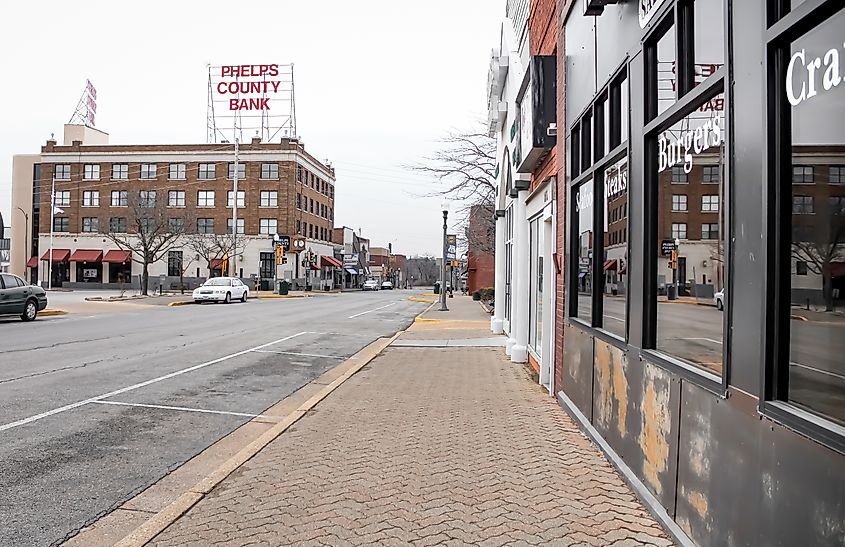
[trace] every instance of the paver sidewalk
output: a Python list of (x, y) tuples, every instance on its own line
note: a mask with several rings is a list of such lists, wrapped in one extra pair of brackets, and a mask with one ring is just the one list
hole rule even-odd
[[(449, 347), (391, 347), (330, 395), (290, 429), (266, 447), (151, 542), (155, 545), (402, 545), (469, 544), (496, 545), (671, 545), (671, 541), (601, 454), (580, 432), (575, 424), (543, 389), (530, 381), (522, 367), (511, 364), (500, 347)], [(458, 339), (490, 337), (482, 325), (490, 319), (466, 296), (449, 300), (456, 321), (417, 322), (406, 334), (408, 340)], [(445, 320), (450, 314), (430, 311), (425, 317)]]

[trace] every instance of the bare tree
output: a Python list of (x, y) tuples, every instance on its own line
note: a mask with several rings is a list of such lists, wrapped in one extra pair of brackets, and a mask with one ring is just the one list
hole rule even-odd
[(408, 276), (412, 283), (412, 285), (421, 286), (433, 285), (439, 278), (440, 272), (435, 258), (428, 255), (409, 257), (406, 262), (406, 268)]
[(167, 256), (167, 252), (173, 248), (187, 232), (192, 224), (184, 213), (177, 218), (172, 218), (166, 204), (165, 197), (152, 190), (133, 193), (128, 196), (128, 217), (110, 219), (107, 229), (103, 234), (122, 250), (131, 252), (132, 261), (142, 265), (141, 293), (147, 296), (149, 284), (149, 265), (158, 261)]
[[(226, 258), (230, 258), (234, 255), (242, 258), (246, 243), (245, 237), (241, 233), (235, 240), (231, 233), (223, 234), (201, 234), (197, 233), (191, 235), (188, 239), (187, 245), (201, 258), (205, 260), (209, 273), (209, 278), (211, 275), (211, 262), (215, 260)], [(226, 272), (225, 273), (230, 274), (233, 272)]]
[[(806, 263), (808, 270), (822, 277), (822, 290), (826, 311), (832, 311), (834, 307), (832, 264), (845, 256), (845, 216), (841, 210), (832, 210), (832, 206), (826, 206), (822, 205), (811, 222), (795, 222), (793, 229), (792, 257), (796, 260)], [(794, 221), (803, 220), (799, 215), (793, 215)]]

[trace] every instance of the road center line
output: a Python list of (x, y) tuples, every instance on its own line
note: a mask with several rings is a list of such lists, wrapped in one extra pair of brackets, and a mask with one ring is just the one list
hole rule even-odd
[(121, 406), (146, 408), (166, 410), (171, 410), (201, 413), (227, 415), (243, 417), (250, 417), (273, 418), (272, 416), (268, 416), (257, 414), (244, 413), (203, 409), (163, 405), (132, 403), (104, 400), (92, 401), (92, 404), (100, 404)]
[(311, 357), (322, 358), (337, 359), (342, 360), (346, 358), (344, 357), (327, 355), (319, 354), (305, 353), (285, 351), (265, 350), (253, 350), (253, 352), (258, 353), (264, 353), (284, 355), (299, 356)]
[(396, 304), (396, 302), (392, 302), (392, 303), (373, 309), (356, 314), (348, 317), (349, 319), (356, 318), (363, 315), (367, 314), (386, 308), (395, 304)]
[(149, 380), (126, 387), (95, 397), (73, 403), (0, 426), (0, 432), (31, 423), (50, 416), (70, 410), (111, 397), (131, 391), (197, 370), (249, 353), (255, 350), (260, 349), (307, 334), (309, 332), (301, 332), (222, 357), (183, 369)]

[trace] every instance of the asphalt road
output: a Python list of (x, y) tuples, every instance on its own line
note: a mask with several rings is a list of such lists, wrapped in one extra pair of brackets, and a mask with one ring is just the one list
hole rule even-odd
[[(0, 321), (0, 480), (0, 545), (28, 546), (54, 544), (153, 483), (230, 432), (379, 337), (388, 336), (407, 326), (426, 304), (407, 301), (408, 291), (384, 291), (375, 293), (348, 293), (303, 299), (253, 300), (245, 304), (122, 308), (116, 313), (45, 318), (29, 324), (13, 319)], [(216, 411), (210, 414), (164, 407)]]

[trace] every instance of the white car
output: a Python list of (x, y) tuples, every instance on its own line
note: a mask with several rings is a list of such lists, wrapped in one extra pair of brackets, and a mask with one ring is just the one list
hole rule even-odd
[(714, 294), (714, 302), (718, 310), (724, 310), (724, 305), (725, 295), (724, 288)]
[(393, 290), (394, 287), (391, 281), (385, 281), (381, 283), (381, 289), (384, 290)]
[(207, 301), (228, 303), (234, 300), (247, 301), (249, 292), (249, 288), (238, 279), (230, 277), (217, 277), (209, 279), (201, 286), (194, 290), (192, 296), (195, 303), (209, 302)]
[(364, 282), (362, 289), (364, 291), (378, 291), (380, 287), (378, 281), (374, 279), (371, 279)]

